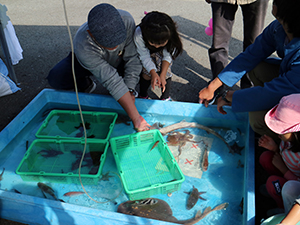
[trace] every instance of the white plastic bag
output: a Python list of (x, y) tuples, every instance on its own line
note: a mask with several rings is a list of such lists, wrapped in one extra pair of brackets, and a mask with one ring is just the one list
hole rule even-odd
[(3, 96), (8, 95), (14, 93), (19, 90), (20, 90), (20, 88), (16, 86), (16, 85), (8, 76), (8, 71), (6, 66), (2, 60), (0, 58), (0, 96)]

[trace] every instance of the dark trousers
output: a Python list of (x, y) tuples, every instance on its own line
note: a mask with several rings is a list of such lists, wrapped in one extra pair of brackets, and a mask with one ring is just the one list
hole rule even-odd
[[(50, 85), (52, 87), (56, 89), (65, 90), (70, 90), (74, 89), (74, 82), (72, 70), (72, 53), (68, 53), (70, 54), (53, 67), (50, 71), (47, 78)], [(92, 76), (92, 73), (88, 70), (81, 66), (81, 65), (76, 58), (75, 54), (74, 56), (74, 66), (75, 74), (78, 90), (81, 91), (85, 90), (89, 85), (90, 84), (88, 79), (87, 78), (88, 76)]]
[[(233, 24), (234, 24), (235, 15), (239, 5), (235, 5), (226, 3), (218, 3), (212, 2), (211, 5), (212, 9), (213, 25), (213, 36), (212, 45), (208, 52), (210, 61), (213, 78), (217, 77), (220, 72), (225, 68), (228, 63), (228, 56), (229, 44), (231, 37)], [(244, 34), (243, 47), (244, 51), (249, 45), (253, 43), (256, 37), (260, 34), (264, 27), (264, 23), (266, 12), (268, 5), (268, 0), (257, 0), (256, 2), (249, 4), (244, 5), (240, 5), (242, 11), (243, 17)]]

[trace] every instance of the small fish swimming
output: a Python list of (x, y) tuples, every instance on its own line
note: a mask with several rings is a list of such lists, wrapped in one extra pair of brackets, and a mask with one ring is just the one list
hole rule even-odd
[(153, 145), (151, 149), (150, 148), (150, 152), (152, 150), (158, 145), (159, 141), (158, 139)]
[(0, 182), (3, 178), (3, 176), (5, 169), (6, 168), (3, 168), (2, 173), (0, 175)]
[(228, 148), (230, 153), (234, 154), (235, 153), (232, 149), (231, 147), (225, 140), (222, 136), (212, 129), (206, 126), (199, 124), (195, 122), (191, 122), (181, 121), (181, 122), (170, 125), (159, 129), (159, 130), (163, 136), (170, 132), (178, 129), (187, 128), (196, 128), (205, 130), (205, 131), (214, 135), (219, 138), (225, 143)]
[(53, 157), (63, 154), (63, 152), (61, 151), (56, 150), (52, 149), (48, 150), (42, 150), (36, 153), (46, 158)]
[(206, 193), (207, 192), (199, 192), (198, 189), (193, 186), (193, 188), (191, 192), (184, 192), (190, 195), (189, 196), (187, 202), (186, 208), (189, 210), (194, 207), (197, 202), (199, 198), (206, 201), (207, 200), (203, 198), (199, 195)]
[(64, 202), (63, 200), (59, 199), (55, 196), (54, 191), (52, 188), (45, 184), (40, 182), (38, 182), (37, 186), (40, 188), (45, 198), (46, 198), (45, 192), (46, 193), (50, 195), (56, 200), (63, 202)]
[(206, 146), (202, 154), (200, 168), (201, 166), (202, 171), (205, 172), (207, 171), (209, 163), (208, 160), (208, 151)]
[(178, 220), (174, 217), (171, 209), (167, 202), (156, 198), (147, 198), (147, 199), (132, 201), (128, 201), (121, 203), (118, 207), (117, 212), (125, 214), (137, 216), (164, 221), (173, 223), (190, 225), (194, 224), (198, 222), (210, 213), (217, 210), (222, 210), (227, 208), (228, 203), (224, 203), (217, 206), (212, 210), (210, 206), (206, 208), (202, 214), (200, 210), (197, 212), (194, 218), (189, 219), (185, 220)]
[(86, 192), (78, 191), (71, 191), (73, 192), (68, 192), (63, 195), (63, 196), (67, 196), (70, 197), (84, 194)]

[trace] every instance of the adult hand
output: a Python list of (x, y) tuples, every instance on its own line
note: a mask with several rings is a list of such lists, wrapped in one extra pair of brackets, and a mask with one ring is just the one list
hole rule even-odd
[(222, 97), (219, 97), (217, 100), (217, 109), (220, 113), (224, 115), (228, 113), (223, 109), (224, 104), (225, 105), (231, 106), (231, 102), (229, 102), (229, 103), (223, 100)]
[(150, 126), (146, 121), (140, 114), (139, 117), (134, 120), (133, 121), (134, 129), (138, 132), (145, 131), (150, 129)]
[(260, 137), (258, 141), (258, 146), (265, 148), (271, 151), (278, 152), (279, 149), (278, 146), (274, 140), (270, 137), (266, 135), (264, 135)]
[(203, 103), (207, 108), (209, 100), (211, 100), (214, 96), (214, 92), (210, 91), (211, 90), (207, 88), (209, 87), (206, 87), (202, 89), (199, 93), (199, 103)]

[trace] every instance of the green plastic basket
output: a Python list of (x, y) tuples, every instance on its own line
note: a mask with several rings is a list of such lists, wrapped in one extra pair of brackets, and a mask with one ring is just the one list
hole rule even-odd
[[(65, 139), (77, 139), (79, 138), (84, 139), (84, 132), (79, 111), (59, 110), (52, 110), (42, 124), (38, 130), (36, 134), (36, 138), (40, 138)], [(83, 111), (82, 113), (84, 118), (87, 135), (87, 139), (100, 140), (104, 140), (108, 141), (114, 127), (118, 114), (111, 112), (97, 112)]]
[[(25, 154), (16, 171), (24, 181), (33, 181), (40, 182), (45, 181), (57, 183), (80, 183), (78, 171), (79, 171), (79, 165), (84, 148), (84, 141), (80, 140), (62, 140), (40, 139), (34, 140)], [(87, 141), (85, 156), (81, 168), (81, 180), (83, 184), (95, 184), (99, 181), (106, 158), (107, 151), (109, 143), (104, 141)]]
[[(179, 190), (185, 178), (162, 135), (158, 130), (151, 130), (149, 131), (141, 132), (134, 134), (121, 136), (110, 139), (111, 147), (117, 166), (120, 175), (123, 183), (125, 191), (128, 195), (130, 200), (135, 200), (147, 198), (153, 195), (170, 193)], [(156, 142), (157, 144), (151, 151), (151, 149)]]

